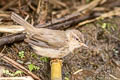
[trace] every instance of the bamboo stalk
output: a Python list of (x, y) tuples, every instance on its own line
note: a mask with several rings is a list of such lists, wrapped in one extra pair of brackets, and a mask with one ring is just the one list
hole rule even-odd
[(58, 59), (54, 59), (56, 60), (51, 60), (51, 80), (62, 80), (62, 60)]

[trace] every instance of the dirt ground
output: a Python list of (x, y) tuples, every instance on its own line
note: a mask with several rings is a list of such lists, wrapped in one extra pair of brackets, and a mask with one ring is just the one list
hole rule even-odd
[[(114, 16), (114, 17), (102, 19), (96, 21), (88, 24), (83, 25), (78, 28), (77, 29), (83, 33), (85, 37), (85, 44), (89, 47), (87, 48), (81, 47), (79, 50), (75, 51), (74, 55), (73, 53), (72, 53), (63, 58), (63, 69), (62, 73), (63, 77), (63, 80), (119, 80), (120, 78), (120, 73), (119, 75), (120, 69), (120, 22), (120, 17), (118, 16)], [(45, 58), (41, 56), (36, 55), (28, 44), (23, 41), (15, 43), (14, 43), (7, 45), (1, 46), (1, 50), (3, 50), (2, 52), (10, 58), (21, 64), (28, 69), (28, 64), (32, 63), (33, 64), (37, 66), (39, 66), (39, 70), (33, 70), (32, 72), (38, 76), (43, 80), (50, 80), (50, 60), (49, 58)], [(65, 0), (67, 1), (59, 0), (62, 1), (62, 2), (60, 6), (57, 5), (61, 3), (50, 3), (54, 14), (53, 18), (57, 18), (62, 17), (71, 13), (71, 10), (76, 11), (77, 8), (76, 7), (80, 5), (84, 5), (85, 4), (84, 1), (80, 3), (76, 3), (82, 1), (80, 0), (69, 0), (71, 1)], [(18, 6), (15, 4), (9, 8), (3, 8), (7, 2), (11, 2), (8, 0), (1, 0), (0, 7), (0, 11), (2, 10), (8, 13), (9, 15), (9, 12), (15, 11), (23, 16), (27, 14), (30, 14), (30, 17), (35, 20), (37, 16), (31, 16), (35, 14), (34, 8), (31, 7), (29, 10), (28, 5), (30, 8), (30, 4), (29, 3), (26, 7), (25, 5), (27, 0), (21, 0), (21, 4)], [(18, 70), (11, 65), (1, 60), (0, 62), (0, 66), (3, 66), (11, 72), (16, 72), (14, 71)], [(12, 21), (6, 17), (3, 17), (3, 22), (1, 23), (0, 24), (13, 24), (13, 21)], [(114, 1), (114, 0), (109, 0), (107, 3), (102, 5), (102, 6), (109, 7), (111, 11), (112, 9), (110, 7)], [(21, 51), (24, 51), (24, 58), (20, 58), (19, 54), (17, 54)], [(30, 0), (32, 5), (35, 7), (37, 6), (35, 5), (37, 0), (34, 1)], [(4, 36), (8, 35), (8, 33), (0, 33), (1, 37)], [(40, 20), (41, 23), (44, 23), (46, 18), (44, 16), (41, 22)], [(48, 14), (47, 20), (50, 20), (51, 18)], [(40, 21), (38, 19), (38, 22), (36, 21), (33, 22), (36, 24)], [(70, 9), (70, 11), (68, 11), (67, 12), (66, 7)], [(4, 76), (9, 76), (11, 75), (4, 74)], [(16, 75), (19, 76), (23, 76), (26, 74), (21, 74), (23, 75)], [(118, 8), (120, 5), (118, 4), (119, 5), (115, 4)], [(119, 0), (115, 0), (117, 1), (120, 3), (120, 1)], [(21, 7), (22, 4), (25, 7)], [(75, 25), (72, 25), (73, 29)], [(69, 7), (71, 5), (74, 7)], [(16, 8), (15, 8), (16, 6), (18, 7)], [(91, 0), (87, 0), (89, 1)]]

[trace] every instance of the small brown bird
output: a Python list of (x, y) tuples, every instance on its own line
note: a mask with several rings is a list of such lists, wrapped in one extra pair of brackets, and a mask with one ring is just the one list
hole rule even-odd
[(37, 54), (42, 56), (54, 58), (61, 58), (65, 56), (71, 52), (74, 52), (74, 50), (81, 47), (82, 46), (88, 47), (84, 44), (84, 38), (83, 34), (79, 31), (74, 29), (70, 30), (63, 31), (59, 30), (54, 30), (43, 28), (37, 28), (33, 27), (33, 26), (23, 19), (18, 15), (16, 13), (12, 13), (11, 18), (13, 20), (17, 23), (21, 25), (25, 28), (25, 32), (27, 33), (27, 39), (25, 40), (30, 46), (31, 44), (31, 46)]

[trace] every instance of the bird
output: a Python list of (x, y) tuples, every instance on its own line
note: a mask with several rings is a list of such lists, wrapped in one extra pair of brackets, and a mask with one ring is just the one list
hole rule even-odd
[(17, 14), (13, 12), (11, 15), (11, 18), (12, 20), (25, 28), (25, 32), (27, 33), (25, 41), (26, 42), (30, 45), (36, 54), (46, 57), (55, 58), (62, 58), (69, 54), (69, 53), (73, 53), (75, 49), (78, 49), (83, 46), (87, 47), (88, 46), (84, 43), (85, 39), (84, 41), (84, 36), (80, 31), (75, 29), (65, 30), (66, 31), (62, 30), (55, 30), (44, 28), (37, 28), (32, 25), (25, 20)]

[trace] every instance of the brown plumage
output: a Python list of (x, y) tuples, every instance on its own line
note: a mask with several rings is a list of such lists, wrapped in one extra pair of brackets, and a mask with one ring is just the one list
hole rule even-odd
[(81, 32), (78, 32), (80, 31), (74, 29), (72, 30), (60, 31), (62, 30), (54, 30), (43, 28), (37, 28), (33, 27), (33, 26), (23, 19), (18, 15), (14, 13), (12, 13), (11, 18), (13, 20), (24, 27), (27, 34), (27, 39), (25, 41), (33, 48), (36, 53), (42, 56), (54, 58), (61, 58), (65, 56), (71, 52), (72, 52), (77, 48), (81, 48), (79, 47), (84, 46), (88, 47), (83, 43), (84, 41), (84, 37)]

